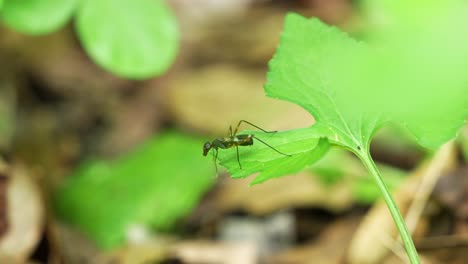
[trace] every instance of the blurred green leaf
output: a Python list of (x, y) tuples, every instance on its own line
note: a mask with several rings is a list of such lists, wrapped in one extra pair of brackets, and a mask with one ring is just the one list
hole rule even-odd
[(233, 178), (241, 178), (249, 176), (254, 173), (261, 172), (250, 184), (257, 184), (265, 181), (269, 179), (298, 172), (319, 159), (327, 152), (329, 146), (328, 141), (320, 137), (318, 132), (320, 126), (274, 133), (266, 133), (255, 131), (244, 131), (239, 134), (253, 134), (260, 139), (282, 152), (292, 156), (287, 156), (281, 155), (254, 138), (254, 145), (245, 147), (241, 146), (239, 149), (240, 161), (242, 166), (241, 170), (237, 161), (237, 156), (235, 148), (225, 150), (220, 148), (219, 153), (219, 159), (221, 164), (227, 168)]
[(418, 9), (417, 15), (409, 16), (409, 11), (413, 5), (413, 1), (394, 0), (392, 4), (399, 7), (388, 10), (382, 7), (381, 12), (396, 18), (397, 23), (379, 29), (369, 43), (373, 48), (371, 62), (363, 65), (370, 77), (367, 84), (360, 84), (369, 87), (360, 94), (370, 94), (374, 98), (371, 109), (378, 109), (388, 115), (393, 122), (407, 129), (413, 136), (419, 144), (433, 150), (454, 137), (463, 125), (468, 114), (468, 96), (467, 89), (468, 77), (465, 70), (468, 66), (468, 46), (464, 45), (468, 40), (468, 15), (468, 4), (464, 1), (457, 0), (441, 1), (415, 1), (421, 3)]
[[(372, 204), (377, 200), (382, 197), (381, 193), (378, 187), (375, 183), (371, 176), (368, 172), (359, 175), (353, 183), (351, 187), (353, 190), (353, 195), (357, 202), (364, 204)], [(387, 186), (390, 191), (395, 190), (404, 180), (408, 176), (405, 172), (398, 169), (380, 164), (379, 166), (382, 176), (383, 180)]]
[(404, 0), (363, 0), (361, 5), (363, 6), (366, 15), (370, 23), (380, 28), (378, 30), (386, 30), (398, 28), (398, 30), (409, 30), (413, 31), (427, 26), (428, 22), (439, 17), (439, 14), (444, 13), (455, 5), (462, 4), (463, 0), (448, 0), (444, 1), (432, 0), (414, 0), (410, 1)]
[(347, 177), (356, 178), (360, 175), (366, 174), (365, 169), (361, 162), (354, 156), (350, 155), (350, 153), (343, 149), (335, 147), (331, 147), (329, 152), (320, 160), (314, 164), (310, 166), (310, 170), (314, 175), (318, 177), (321, 182), (326, 185), (333, 185), (339, 182), (343, 179)]
[[(371, 204), (381, 197), (379, 189), (372, 178), (369, 173), (358, 159), (342, 148), (332, 147), (325, 157), (324, 157), (310, 167), (310, 171), (312, 171), (314, 176), (318, 178), (321, 182), (327, 186), (332, 186), (340, 182), (350, 182), (349, 188), (352, 190), (353, 196), (357, 202), (365, 204)], [(384, 181), (390, 190), (397, 188), (407, 176), (405, 172), (398, 169), (380, 164), (379, 166)]]
[(214, 168), (212, 163), (206, 161), (202, 155), (202, 141), (172, 131), (151, 140), (132, 153), (112, 162), (96, 161), (87, 164), (78, 169), (74, 175), (70, 176), (64, 185), (55, 196), (55, 203), (58, 214), (70, 223), (78, 227), (103, 247), (110, 247), (115, 246), (123, 242), (129, 228), (134, 225), (154, 228), (158, 230), (167, 230), (173, 226), (174, 222), (190, 212), (202, 196), (211, 186), (214, 180)]
[(77, 21), (76, 25), (79, 36), (88, 54), (101, 66), (113, 73), (127, 78), (138, 79), (148, 78), (164, 73), (174, 60), (178, 50), (178, 44), (179, 34), (175, 18), (171, 11), (162, 0), (111, 1), (107, 0), (84, 0), (77, 12)]
[(22, 33), (34, 35), (45, 34), (53, 32), (66, 24), (71, 18), (77, 2), (76, 0), (29, 0), (25, 1), (11, 0), (0, 1), (1, 11), (1, 17), (5, 24), (17, 31)]

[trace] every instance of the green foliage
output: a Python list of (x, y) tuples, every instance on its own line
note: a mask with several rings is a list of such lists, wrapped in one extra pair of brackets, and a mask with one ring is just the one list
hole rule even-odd
[[(71, 17), (77, 2), (76, 0), (29, 0), (25, 1), (11, 0), (5, 0), (3, 4), (1, 16), (2, 20), (10, 27), (19, 32), (27, 34), (36, 35), (49, 33), (58, 29), (67, 23)], [(0, 1), (0, 6), (2, 6), (2, 1)]]
[[(466, 88), (468, 77), (465, 72), (468, 67), (468, 29), (467, 4), (462, 1), (418, 1), (417, 15), (413, 16), (407, 9), (413, 7), (412, 1), (396, 0), (373, 2), (383, 3), (379, 17), (390, 18), (378, 31), (370, 33), (369, 43), (365, 44), (352, 39), (340, 30), (326, 25), (317, 19), (307, 19), (295, 14), (287, 14), (279, 48), (270, 63), (265, 90), (268, 96), (292, 102), (301, 106), (314, 116), (317, 125), (324, 129), (316, 130), (324, 134), (313, 133), (315, 137), (326, 138), (331, 143), (345, 148), (355, 153), (362, 161), (376, 182), (401, 235), (411, 263), (419, 263), (419, 258), (403, 219), (389, 191), (369, 153), (369, 147), (372, 137), (379, 128), (390, 121), (409, 130), (419, 144), (433, 150), (453, 137), (463, 125), (468, 114), (468, 95)], [(263, 164), (262, 171), (274, 166), (277, 171), (288, 171), (276, 163)], [(234, 169), (234, 163), (224, 161), (230, 172)], [(288, 138), (283, 142), (288, 145)], [(315, 162), (319, 157), (310, 160)]]
[(239, 152), (242, 169), (240, 169), (237, 161), (235, 148), (225, 150), (219, 149), (219, 157), (220, 163), (228, 169), (233, 178), (241, 178), (249, 176), (254, 173), (261, 172), (251, 183), (251, 185), (260, 183), (272, 178), (299, 172), (305, 167), (319, 159), (327, 152), (329, 144), (327, 140), (320, 138), (319, 126), (315, 127), (274, 133), (266, 133), (255, 131), (244, 131), (240, 134), (253, 134), (270, 145), (282, 152), (293, 156), (285, 156), (278, 153), (255, 139), (253, 146), (239, 147)]
[(137, 225), (154, 228), (158, 230), (167, 230), (173, 226), (174, 222), (191, 211), (205, 191), (211, 186), (215, 178), (207, 175), (214, 175), (213, 164), (207, 162), (201, 154), (202, 141), (172, 131), (151, 140), (132, 153), (112, 162), (100, 161), (91, 162), (77, 170), (69, 179), (55, 196), (55, 206), (58, 213), (62, 218), (79, 228), (103, 247), (111, 247), (122, 243), (130, 226)]
[[(366, 173), (354, 181), (352, 185), (353, 195), (357, 202), (364, 204), (372, 204), (381, 197), (381, 192), (372, 177), (369, 173)], [(380, 165), (379, 167), (381, 171), (383, 179), (389, 190), (392, 191), (396, 189), (403, 181), (407, 175), (406, 173), (397, 169), (388, 166)]]
[(98, 64), (107, 70), (117, 75), (132, 79), (140, 79), (147, 78), (164, 73), (172, 63), (177, 55), (179, 36), (176, 19), (163, 0), (112, 1), (106, 0), (29, 0), (25, 1), (15, 0), (0, 0), (0, 15), (5, 24), (19, 32), (32, 35), (37, 35), (50, 33), (65, 25), (70, 20), (72, 15), (76, 12), (76, 28), (79, 38), (90, 57)]
[[(408, 129), (420, 144), (431, 149), (435, 149), (445, 142), (455, 137), (456, 133), (463, 124), (468, 113), (468, 98), (466, 90), (467, 76), (464, 69), (468, 66), (468, 48), (464, 43), (468, 40), (467, 17), (468, 6), (465, 1), (453, 0), (447, 1), (415, 1), (421, 4), (417, 12), (412, 12), (413, 16), (408, 14), (414, 1), (394, 1), (390, 5), (395, 7), (388, 10), (385, 8), (391, 1), (375, 1), (375, 5), (380, 7), (380, 14), (385, 12), (392, 22), (377, 28), (372, 33), (370, 44), (373, 48), (370, 59), (366, 59), (372, 63), (362, 64), (370, 76), (368, 83), (380, 88), (375, 90), (371, 97), (375, 98), (373, 108), (380, 108), (384, 112), (396, 123)], [(363, 93), (368, 93), (367, 89), (363, 89)]]
[[(468, 112), (468, 99), (465, 84), (468, 80), (462, 72), (464, 68), (458, 66), (467, 64), (468, 49), (455, 41), (458, 37), (451, 38), (449, 44), (438, 41), (427, 41), (429, 37), (438, 39), (435, 33), (446, 42), (446, 32), (431, 31), (426, 34), (418, 34), (412, 39), (406, 36), (404, 45), (393, 35), (384, 43), (379, 43), (379, 50), (357, 42), (335, 28), (327, 26), (316, 19), (308, 20), (297, 15), (291, 14), (287, 16), (280, 46), (270, 64), (270, 70), (265, 88), (267, 95), (299, 104), (311, 113), (318, 123), (328, 126), (331, 132), (327, 137), (332, 141), (357, 153), (362, 149), (367, 149), (373, 134), (386, 120), (407, 127), (421, 145), (434, 149), (454, 136), (463, 124)], [(454, 43), (449, 51), (436, 49)]]
[(138, 79), (146, 78), (164, 73), (173, 61), (178, 50), (178, 30), (175, 17), (161, 0), (157, 1), (149, 0), (127, 1), (91, 0), (85, 0), (77, 11), (77, 20), (76, 27), (81, 40), (86, 50), (97, 63), (108, 70), (118, 75)]
[[(381, 197), (379, 189), (359, 160), (348, 152), (341, 148), (332, 147), (325, 157), (324, 157), (310, 167), (310, 171), (326, 186), (331, 186), (340, 182), (348, 182), (352, 191), (354, 199), (358, 202), (364, 204), (371, 204)], [(407, 175), (405, 172), (385, 165), (380, 165), (383, 179), (391, 191), (400, 185)]]
[(362, 3), (363, 8), (371, 24), (385, 29), (398, 28), (398, 30), (407, 30), (412, 31), (426, 27), (431, 20), (436, 19), (441, 16), (440, 14), (448, 11), (456, 5), (463, 4), (463, 0), (448, 0), (444, 1), (424, 0), (414, 0), (410, 1), (400, 0), (363, 0)]
[(333, 142), (357, 152), (364, 147), (368, 146), (371, 136), (378, 126), (382, 125), (382, 119), (379, 113), (368, 111), (361, 103), (363, 99), (350, 92), (349, 84), (353, 82), (354, 76), (348, 74), (351, 65), (357, 61), (364, 53), (364, 46), (350, 38), (336, 28), (327, 26), (317, 19), (308, 20), (296, 14), (289, 14), (286, 18), (285, 26), (281, 38), (281, 43), (274, 57), (269, 64), (268, 81), (265, 87), (266, 94), (271, 97), (290, 101), (301, 106), (313, 115), (317, 124), (322, 124), (328, 127), (327, 134), (323, 135)]
[[(467, 29), (455, 22), (467, 22), (459, 9), (452, 6), (425, 23), (415, 22), (412, 28), (421, 27), (419, 31), (409, 35), (398, 27), (384, 30), (388, 35), (375, 34), (368, 45), (352, 39), (346, 34), (315, 19), (307, 19), (295, 14), (289, 14), (286, 19), (280, 45), (274, 57), (270, 62), (265, 91), (268, 96), (293, 102), (301, 106), (312, 114), (321, 129), (313, 130), (313, 137), (327, 138), (330, 142), (350, 150), (358, 155), (361, 159), (367, 158), (370, 141), (377, 130), (387, 122), (392, 122), (409, 130), (419, 144), (434, 149), (455, 136), (468, 114), (468, 94), (466, 88), (468, 77), (464, 72), (468, 65), (468, 46), (463, 45), (468, 39)], [(237, 171), (232, 151), (225, 162), (221, 156), (221, 161), (235, 177), (244, 177), (253, 172), (258, 171), (254, 162), (246, 164), (242, 172)], [(284, 170), (277, 162), (271, 162), (268, 166), (275, 166), (275, 172)], [(267, 164), (263, 164), (262, 170), (268, 172)], [(414, 20), (428, 18), (422, 15)], [(289, 141), (296, 140), (290, 136)]]

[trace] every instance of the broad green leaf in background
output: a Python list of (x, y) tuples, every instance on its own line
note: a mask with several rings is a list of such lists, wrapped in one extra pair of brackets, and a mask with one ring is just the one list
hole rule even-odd
[[(414, 0), (410, 1), (402, 0), (362, 0), (361, 4), (364, 10), (369, 23), (372, 25), (379, 27), (379, 31), (383, 29), (388, 30), (392, 30), (398, 28), (398, 30), (410, 30), (417, 34), (419, 29), (427, 27), (428, 22), (441, 16), (437, 15), (446, 12), (455, 5), (463, 4), (463, 0), (447, 0), (443, 1), (425, 0)], [(370, 33), (379, 33), (377, 31)]]
[(75, 0), (29, 0), (25, 1), (11, 0), (0, 0), (1, 12), (1, 17), (4, 23), (16, 31), (27, 34), (37, 35), (50, 33), (65, 25), (70, 19), (75, 9), (77, 1)]
[(0, 10), (2, 8), (3, 4), (4, 1), (2, 0), (0, 0)]
[[(349, 183), (349, 187), (352, 191), (354, 199), (358, 202), (364, 204), (371, 204), (381, 197), (380, 191), (379, 189), (359, 159), (352, 155), (347, 151), (336, 146), (331, 148), (324, 157), (312, 165), (309, 170), (326, 186), (332, 186), (339, 183), (345, 182)], [(396, 168), (379, 164), (379, 168), (381, 169), (383, 179), (391, 191), (392, 190), (396, 189), (403, 181), (407, 176), (407, 173)]]
[(327, 140), (317, 135), (323, 134), (318, 127), (300, 129), (274, 133), (267, 133), (255, 131), (244, 131), (239, 134), (253, 134), (260, 139), (282, 152), (292, 156), (285, 156), (278, 153), (255, 139), (253, 146), (243, 146), (239, 147), (239, 153), (242, 170), (239, 166), (237, 159), (237, 154), (235, 148), (225, 150), (220, 148), (218, 156), (220, 163), (228, 169), (233, 178), (241, 178), (249, 176), (257, 172), (261, 172), (251, 183), (252, 185), (260, 183), (272, 178), (278, 177), (298, 172), (319, 159), (327, 152), (329, 144)]
[(207, 161), (201, 154), (203, 141), (180, 134), (172, 132), (157, 137), (151, 140), (132, 153), (112, 162), (96, 161), (83, 166), (73, 175), (69, 179), (55, 196), (55, 206), (59, 215), (63, 219), (77, 227), (103, 247), (111, 247), (121, 244), (124, 240), (129, 228), (136, 226), (165, 230), (171, 228), (176, 220), (189, 213), (214, 181), (215, 170), (213, 164)]
[(178, 50), (178, 44), (179, 34), (175, 18), (171, 11), (162, 0), (137, 0), (131, 1), (127, 0), (121, 1), (99, 0), (84, 0), (77, 12), (77, 20), (76, 27), (81, 41), (85, 49), (95, 62), (114, 74), (133, 79), (140, 79), (152, 77), (164, 73), (174, 60)]
[[(387, 113), (393, 122), (408, 129), (420, 145), (431, 149), (435, 149), (445, 142), (453, 138), (463, 125), (468, 114), (468, 76), (465, 70), (468, 66), (468, 46), (464, 45), (468, 40), (468, 15), (468, 4), (464, 1), (459, 0), (439, 1), (415, 1), (421, 4), (415, 13), (413, 8), (414, 1), (406, 1), (400, 0), (386, 1), (368, 1), (373, 3), (373, 10), (379, 9), (378, 13), (393, 18), (394, 23), (390, 26), (378, 28), (372, 32), (376, 37), (369, 44), (380, 47), (374, 54), (372, 67), (368, 66), (367, 71), (375, 88), (364, 89), (364, 93), (372, 94), (373, 108)], [(409, 10), (413, 11), (413, 16), (409, 15)]]
[[(380, 199), (382, 195), (380, 190), (371, 176), (368, 172), (363, 174), (358, 178), (351, 184), (353, 195), (357, 202), (364, 204), (370, 205)], [(392, 167), (379, 164), (379, 168), (381, 172), (384, 181), (390, 191), (396, 190), (408, 175), (403, 171)]]

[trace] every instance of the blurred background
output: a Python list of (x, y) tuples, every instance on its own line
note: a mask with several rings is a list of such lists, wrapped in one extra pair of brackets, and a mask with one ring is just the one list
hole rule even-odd
[[(348, 152), (332, 148), (325, 158), (299, 174), (271, 180), (249, 188), (250, 179), (233, 179), (220, 167), (217, 176), (212, 158), (202, 156), (203, 143), (228, 134), (229, 127), (244, 118), (267, 130), (284, 130), (310, 126), (315, 121), (305, 110), (291, 103), (267, 98), (263, 92), (268, 63), (276, 49), (286, 12), (296, 12), (308, 17), (316, 17), (345, 31), (357, 38), (364, 38), (368, 26), (360, 14), (360, 1), (342, 0), (194, 0), (142, 1), (138, 4), (115, 2), (93, 6), (93, 1), (23, 1), (0, 0), (0, 199), (0, 263), (403, 263), (406, 259), (404, 249), (396, 243), (393, 222), (379, 196), (379, 191), (360, 162)], [(392, 128), (378, 133), (372, 145), (372, 153), (403, 212), (408, 212), (408, 224), (424, 263), (468, 263), (468, 130), (464, 129), (457, 139), (430, 155)]]

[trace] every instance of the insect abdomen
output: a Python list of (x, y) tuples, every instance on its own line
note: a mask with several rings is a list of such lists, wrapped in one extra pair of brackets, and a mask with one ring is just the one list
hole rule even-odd
[(238, 135), (237, 138), (237, 142), (239, 146), (246, 146), (253, 145), (253, 135)]

